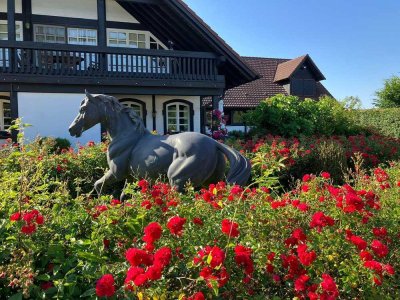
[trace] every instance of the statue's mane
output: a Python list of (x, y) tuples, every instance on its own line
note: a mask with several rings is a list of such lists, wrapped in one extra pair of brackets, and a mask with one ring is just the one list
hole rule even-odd
[(118, 99), (112, 96), (104, 95), (99, 95), (95, 97), (99, 99), (108, 107), (108, 108), (113, 110), (118, 113), (125, 113), (129, 116), (133, 123), (136, 127), (136, 129), (140, 134), (144, 134), (147, 130), (141, 117), (130, 107), (125, 106), (118, 101)]

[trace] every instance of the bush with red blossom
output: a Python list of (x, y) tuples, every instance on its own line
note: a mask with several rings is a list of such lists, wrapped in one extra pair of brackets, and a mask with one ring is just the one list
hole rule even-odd
[[(86, 187), (98, 178), (87, 170), (94, 166), (102, 145), (92, 145), (58, 154), (47, 153), (44, 148), (6, 150), (11, 152), (0, 157), (0, 251), (2, 259), (0, 266), (0, 298), (21, 297), (28, 299), (51, 298), (71, 299), (103, 297), (119, 299), (268, 299), (366, 299), (371, 298), (394, 299), (400, 298), (398, 286), (400, 263), (398, 252), (400, 242), (398, 201), (399, 197), (400, 163), (395, 161), (377, 168), (364, 169), (374, 152), (371, 137), (362, 139), (358, 137), (343, 139), (336, 136), (337, 140), (362, 150), (371, 147), (366, 165), (359, 165), (348, 174), (345, 182), (338, 184), (328, 170), (318, 173), (303, 172), (293, 184), (282, 187), (278, 185), (280, 176), (312, 151), (311, 142), (305, 149), (303, 140), (274, 139), (268, 153), (263, 144), (251, 146), (260, 160), (253, 160), (255, 170), (269, 180), (259, 180), (258, 176), (246, 187), (217, 182), (196, 190), (188, 186), (186, 193), (179, 193), (167, 183), (138, 179), (125, 187), (126, 201), (121, 201), (106, 193), (98, 198), (86, 193)], [(85, 175), (70, 183), (74, 170)], [(54, 174), (57, 163), (63, 168), (63, 172)], [(76, 190), (71, 192), (72, 184)]]

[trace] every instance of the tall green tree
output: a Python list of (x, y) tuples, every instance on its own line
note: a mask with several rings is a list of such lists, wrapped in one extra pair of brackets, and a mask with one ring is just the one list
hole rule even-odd
[(377, 97), (374, 102), (375, 107), (384, 108), (400, 107), (400, 77), (396, 76), (392, 76), (391, 78), (385, 80), (384, 83), (384, 87), (376, 92)]

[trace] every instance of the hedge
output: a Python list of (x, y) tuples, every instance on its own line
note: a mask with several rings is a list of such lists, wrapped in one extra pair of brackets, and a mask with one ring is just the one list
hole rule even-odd
[(400, 108), (389, 108), (387, 109), (372, 109), (355, 111), (355, 118), (361, 127), (365, 127), (374, 133), (390, 137), (396, 138), (400, 138)]

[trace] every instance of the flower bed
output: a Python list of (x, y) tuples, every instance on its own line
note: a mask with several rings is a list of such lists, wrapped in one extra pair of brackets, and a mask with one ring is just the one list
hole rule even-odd
[(129, 199), (124, 203), (106, 196), (94, 199), (83, 193), (75, 193), (69, 183), (81, 186), (73, 176), (71, 166), (90, 180), (88, 173), (81, 173), (81, 160), (90, 165), (101, 156), (104, 147), (94, 145), (75, 153), (55, 155), (43, 152), (43, 147), (2, 152), (0, 164), (0, 297), (57, 298), (69, 299), (102, 297), (132, 299), (249, 299), (284, 299), (296, 297), (301, 299), (372, 298), (396, 299), (400, 297), (399, 257), (400, 191), (400, 163), (392, 163), (389, 167), (372, 169), (368, 174), (359, 168), (343, 185), (333, 185), (330, 174), (325, 172), (318, 176), (306, 174), (292, 190), (278, 195), (266, 187), (254, 185), (244, 189), (219, 183), (198, 191), (189, 188), (185, 194), (179, 194), (164, 183), (151, 184), (145, 180), (129, 185), (126, 190)]

